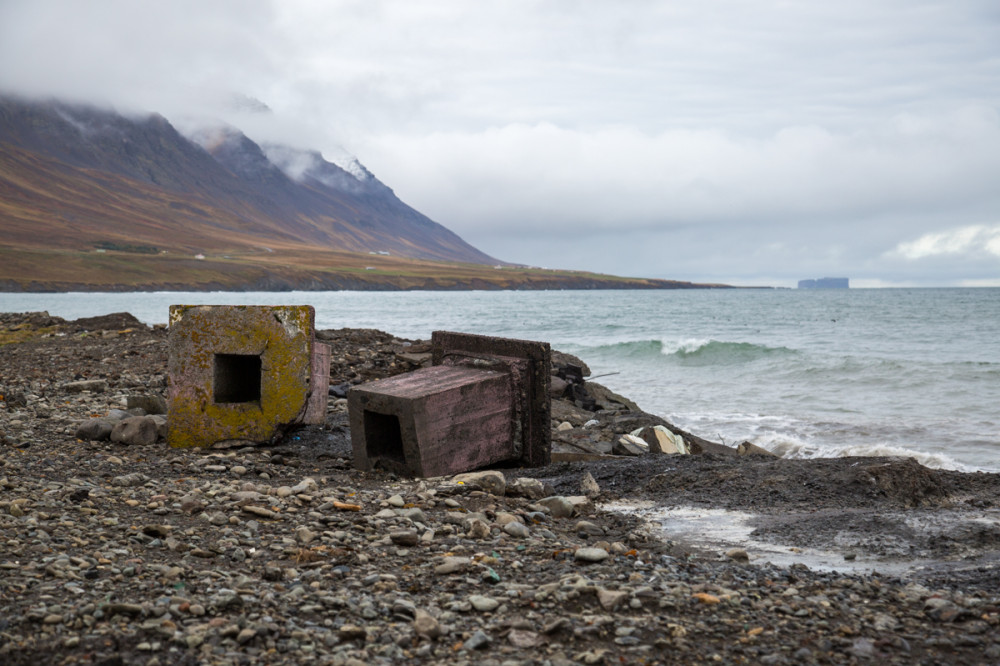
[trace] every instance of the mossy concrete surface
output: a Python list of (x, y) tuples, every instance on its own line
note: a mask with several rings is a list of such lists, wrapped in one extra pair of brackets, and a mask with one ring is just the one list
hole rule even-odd
[(269, 442), (282, 434), (290, 426), (305, 421), (311, 396), (314, 391), (313, 373), (314, 325), (315, 314), (313, 306), (242, 306), (172, 305), (169, 316), (168, 398), (169, 444), (173, 447), (205, 447), (228, 441)]

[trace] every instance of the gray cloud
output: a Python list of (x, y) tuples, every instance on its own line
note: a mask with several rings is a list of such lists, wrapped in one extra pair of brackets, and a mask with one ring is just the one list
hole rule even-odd
[[(103, 99), (122, 107), (156, 109), (173, 119), (192, 113), (222, 116), (257, 138), (337, 152), (343, 144), (405, 200), (497, 257), (533, 264), (680, 278), (792, 284), (797, 278), (840, 273), (871, 284), (1000, 283), (1000, 257), (993, 250), (1000, 213), (1000, 14), (991, 0), (852, 0), (823, 4), (725, 0), (693, 4), (633, 0), (617, 3), (522, 0), (494, 3), (316, 0), (142, 3), (5, 0), (0, 9), (0, 88)], [(221, 103), (233, 91), (264, 100), (273, 114), (235, 114)]]

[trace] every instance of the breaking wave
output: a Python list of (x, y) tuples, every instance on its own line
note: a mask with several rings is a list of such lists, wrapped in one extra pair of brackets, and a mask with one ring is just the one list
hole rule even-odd
[(922, 451), (901, 446), (879, 443), (837, 446), (810, 444), (786, 435), (756, 437), (754, 443), (781, 457), (792, 459), (828, 458), (837, 457), (897, 457), (912, 458), (922, 465), (929, 468), (952, 470), (967, 472), (976, 471), (981, 468), (969, 466), (961, 463), (946, 454)]
[(686, 365), (733, 365), (750, 363), (763, 359), (788, 356), (799, 354), (795, 350), (785, 347), (777, 347), (745, 342), (727, 342), (710, 339), (686, 339), (673, 341), (653, 340), (630, 341), (588, 348), (585, 353), (596, 353), (606, 356), (630, 359), (653, 359), (665, 357), (674, 362)]

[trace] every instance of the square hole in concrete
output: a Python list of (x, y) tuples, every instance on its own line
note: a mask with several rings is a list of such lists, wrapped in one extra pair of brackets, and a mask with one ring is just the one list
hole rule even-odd
[(227, 354), (214, 354), (214, 402), (219, 403), (236, 403), (259, 402), (261, 398), (261, 357), (257, 355)]
[(377, 464), (378, 458), (393, 464), (406, 465), (399, 419), (394, 415), (388, 415), (364, 410), (364, 428), (367, 458)]

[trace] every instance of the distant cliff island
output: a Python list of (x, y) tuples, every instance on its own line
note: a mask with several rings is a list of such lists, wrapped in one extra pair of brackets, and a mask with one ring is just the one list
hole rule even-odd
[(826, 278), (800, 280), (798, 283), (798, 289), (849, 289), (849, 278), (835, 277), (824, 277)]

